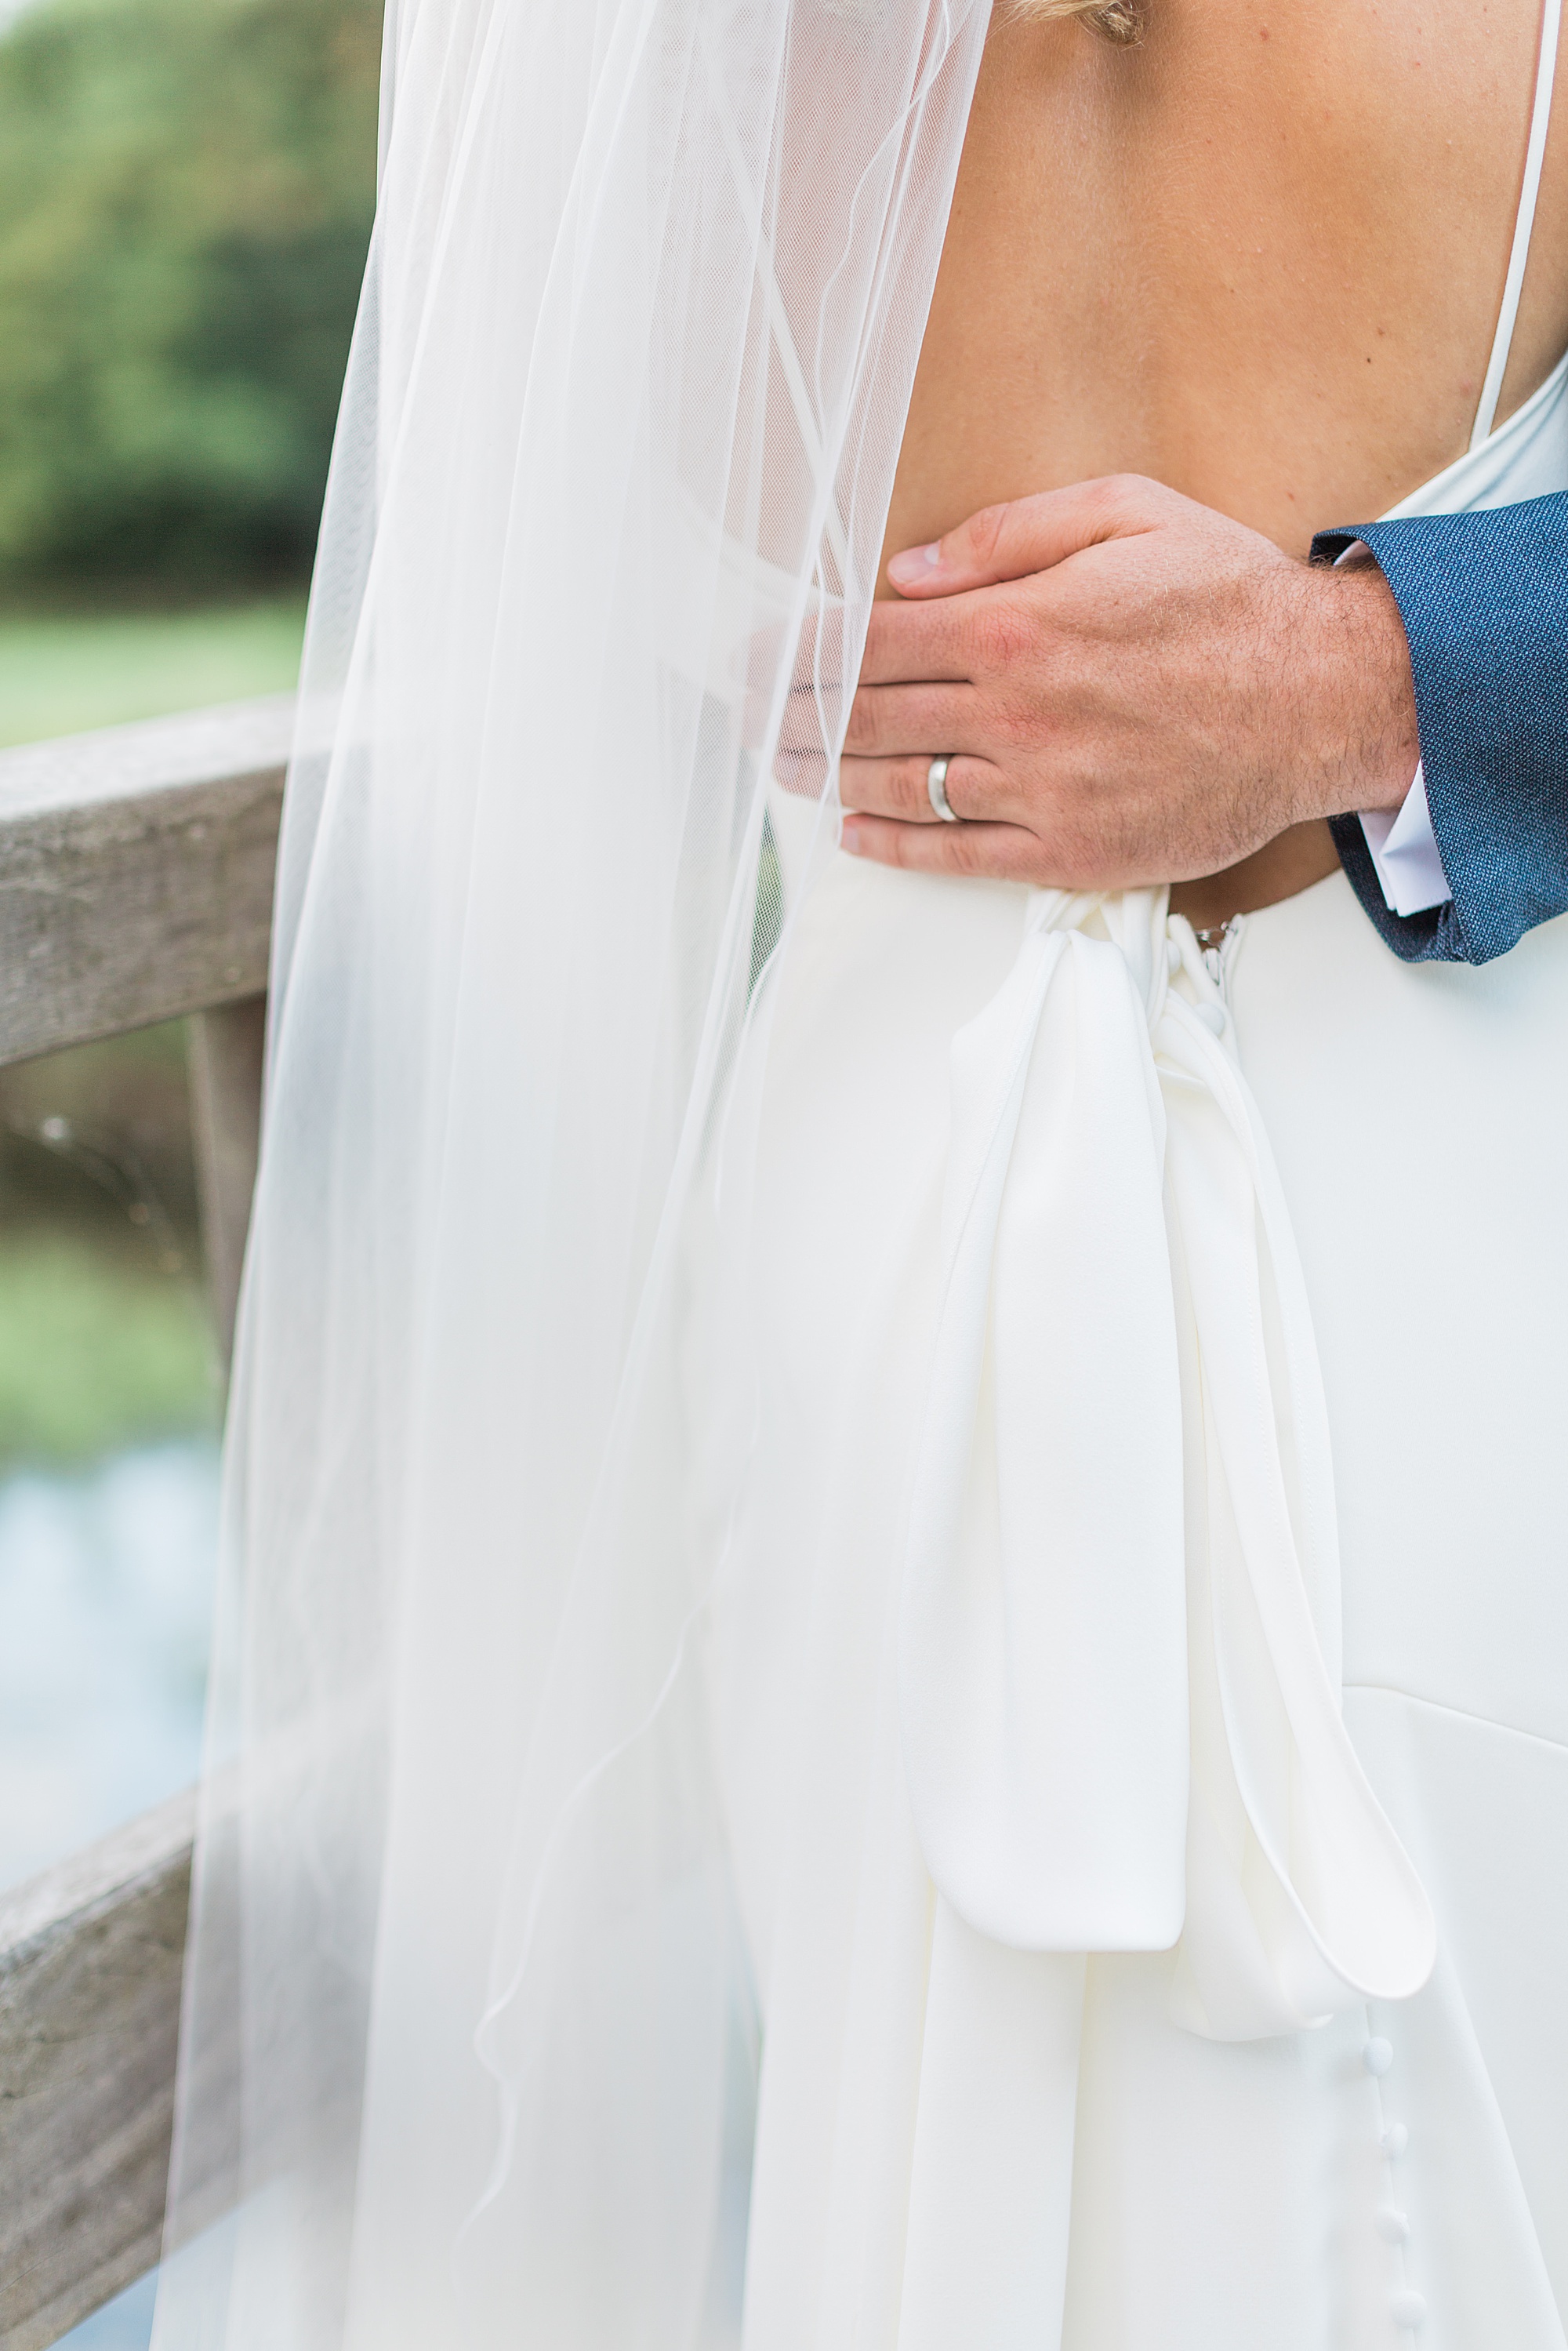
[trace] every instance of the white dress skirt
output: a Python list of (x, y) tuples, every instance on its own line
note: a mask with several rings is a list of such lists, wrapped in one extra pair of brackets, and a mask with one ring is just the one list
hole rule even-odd
[[(1562, 2351), (1568, 2303), (1568, 916), (1485, 967), (1402, 964), (1382, 944), (1341, 874), (1237, 924), (1214, 959), (1154, 893), (1078, 906), (1008, 885), (907, 876), (810, 846), (816, 811), (777, 794), (773, 819), (792, 917), (745, 1046), (737, 1099), (756, 1123), (755, 1185), (739, 1217), (759, 1384), (756, 1433), (709, 1648), (716, 1750), (764, 2043), (747, 2248), (745, 2351)], [(1568, 365), (1491, 439), (1397, 511), (1451, 511), (1568, 487)]]

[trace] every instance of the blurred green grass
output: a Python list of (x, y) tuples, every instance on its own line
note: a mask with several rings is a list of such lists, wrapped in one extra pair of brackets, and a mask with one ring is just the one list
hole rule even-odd
[(295, 596), (202, 609), (82, 613), (0, 612), (0, 747), (293, 688), (296, 681), (304, 622), (304, 599)]
[(132, 1262), (115, 1263), (84, 1233), (35, 1232), (0, 1237), (0, 1463), (79, 1464), (131, 1445), (209, 1427), (214, 1416), (211, 1344), (199, 1294), (191, 1281), (167, 1279)]
[(204, 1288), (191, 1141), (184, 1024), (178, 1021), (0, 1070), (0, 1475), (17, 1467), (72, 1468), (137, 1444), (212, 1430), (219, 1403)]

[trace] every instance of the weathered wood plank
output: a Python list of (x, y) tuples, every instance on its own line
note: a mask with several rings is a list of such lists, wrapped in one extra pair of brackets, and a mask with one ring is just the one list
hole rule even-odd
[(258, 994), (265, 987), (283, 774), (293, 726), (293, 697), (278, 696), (0, 752), (0, 1063)]
[(193, 1016), (189, 1024), (193, 1128), (210, 1302), (221, 1361), (225, 1371), (231, 1357), (239, 1284), (257, 1164), (265, 1044), (266, 998), (256, 998)]
[(168, 2163), (194, 1796), (184, 1795), (0, 1899), (0, 2351), (41, 2351), (157, 2261)]
[[(278, 817), (293, 714), (289, 697), (276, 698), (0, 753), (0, 1063), (192, 1012), (196, 1139), (215, 1310), (226, 1353), (256, 1160), (266, 978)], [(41, 2351), (157, 2261), (169, 2153), (194, 1801), (184, 1796), (0, 1900), (0, 2351)]]

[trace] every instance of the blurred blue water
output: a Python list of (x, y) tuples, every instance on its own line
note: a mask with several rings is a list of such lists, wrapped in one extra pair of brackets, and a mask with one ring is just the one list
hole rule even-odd
[(218, 1454), (212, 1443), (193, 1441), (134, 1451), (74, 1478), (27, 1471), (0, 1483), (0, 1887), (25, 1878), (191, 1782), (198, 1763), (216, 1531)]
[[(194, 1441), (131, 1452), (76, 1478), (26, 1472), (0, 1483), (0, 1887), (21, 1880), (191, 1783), (198, 1766), (217, 1521), (217, 1451), (212, 1443)], [(144, 2279), (64, 2339), (72, 2351), (147, 2351), (154, 2281)]]
[(69, 2351), (147, 2351), (151, 2335), (156, 2283), (155, 2274), (139, 2282), (63, 2339)]

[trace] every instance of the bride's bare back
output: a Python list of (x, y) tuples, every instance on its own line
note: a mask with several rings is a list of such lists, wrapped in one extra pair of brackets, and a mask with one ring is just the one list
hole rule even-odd
[[(893, 499), (887, 552), (923, 543), (988, 505), (1115, 471), (1147, 474), (1304, 555), (1314, 530), (1382, 513), (1458, 455), (1467, 444), (1497, 316), (1523, 165), (1540, 25), (1540, 0), (1148, 0), (1145, 38), (1119, 47), (1078, 21), (1032, 17), (998, 5), (982, 68)], [(1568, 122), (1555, 110), (1525, 289), (1498, 418), (1526, 398), (1568, 344)], [(1249, 861), (1246, 900), (1260, 904), (1330, 868), (1326, 827), (1312, 825)]]

